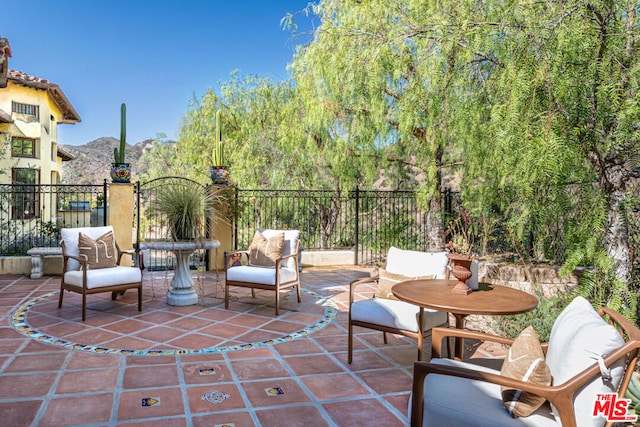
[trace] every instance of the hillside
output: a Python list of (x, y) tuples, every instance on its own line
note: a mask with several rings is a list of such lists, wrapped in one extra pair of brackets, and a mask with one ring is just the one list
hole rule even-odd
[[(110, 171), (113, 160), (113, 148), (119, 146), (119, 141), (112, 137), (102, 137), (83, 145), (76, 146), (70, 145), (62, 145), (63, 148), (75, 156), (74, 160), (63, 163), (62, 178), (62, 183), (67, 184), (100, 184), (106, 179), (110, 182)], [(127, 144), (126, 151), (126, 161), (132, 164), (132, 168), (133, 179), (135, 182), (143, 171), (137, 170), (136, 165), (145, 148), (152, 141), (146, 140), (133, 145)]]

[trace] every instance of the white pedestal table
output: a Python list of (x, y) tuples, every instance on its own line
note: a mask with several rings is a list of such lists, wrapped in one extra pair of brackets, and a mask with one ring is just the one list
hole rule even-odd
[(216, 240), (198, 240), (194, 241), (162, 242), (144, 242), (140, 243), (140, 250), (156, 250), (171, 251), (174, 255), (176, 259), (176, 265), (169, 292), (167, 296), (167, 304), (175, 306), (185, 306), (197, 304), (198, 296), (194, 287), (194, 283), (189, 266), (189, 259), (192, 253), (198, 249), (203, 249), (207, 250), (216, 248), (220, 246), (220, 242)]

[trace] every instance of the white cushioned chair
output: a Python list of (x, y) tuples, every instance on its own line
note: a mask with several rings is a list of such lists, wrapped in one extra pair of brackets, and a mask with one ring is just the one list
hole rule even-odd
[[(418, 320), (420, 310), (418, 306), (390, 297), (390, 285), (395, 282), (419, 278), (445, 279), (449, 278), (448, 259), (447, 252), (422, 252), (407, 250), (391, 247), (388, 252), (385, 267), (379, 271), (376, 276), (355, 281), (350, 284), (349, 308), (348, 363), (352, 363), (353, 353), (353, 327), (357, 326), (382, 331), (384, 335), (384, 342), (387, 343), (386, 333), (399, 334), (417, 339), (418, 351), (418, 360), (422, 359), (424, 337), (429, 335), (433, 327), (448, 325), (448, 313), (428, 309), (424, 309), (424, 314), (422, 325)], [(377, 292), (374, 298), (361, 299), (356, 301), (356, 287), (365, 284), (372, 284), (378, 287), (379, 292), (384, 282), (388, 288), (383, 293)]]
[[(250, 265), (251, 256), (250, 250), (236, 251), (225, 254), (225, 308), (229, 309), (230, 287), (241, 287), (250, 288), (255, 298), (255, 289), (261, 289), (275, 292), (275, 315), (279, 316), (280, 291), (296, 286), (298, 302), (301, 302), (299, 267), (298, 263), (300, 243), (300, 230), (289, 230), (257, 229), (266, 239), (270, 239), (280, 234), (284, 234), (284, 241), (279, 255), (273, 260), (274, 266)], [(232, 260), (237, 260), (236, 266)]]
[[(467, 330), (435, 328), (432, 335), (433, 357), (430, 363), (416, 362), (414, 366), (413, 392), (410, 407), (411, 426), (455, 426), (472, 425), (480, 427), (511, 426), (547, 426), (580, 427), (603, 426), (606, 420), (602, 413), (594, 417), (594, 408), (599, 395), (614, 393), (623, 398), (637, 360), (640, 347), (640, 329), (616, 312), (606, 308), (596, 311), (586, 299), (577, 296), (562, 312), (553, 324), (549, 342), (541, 345), (552, 379), (551, 387), (501, 375), (501, 371), (464, 361), (441, 358), (441, 342), (449, 337), (497, 342), (510, 346), (514, 340)], [(530, 415), (512, 419), (502, 400), (501, 385), (544, 397), (542, 405)], [(602, 356), (606, 369), (600, 369), (596, 355)], [(606, 314), (608, 322), (603, 319)]]
[(86, 297), (93, 293), (112, 292), (112, 300), (115, 300), (118, 294), (122, 294), (127, 289), (138, 289), (138, 311), (142, 310), (142, 261), (138, 260), (138, 267), (121, 266), (120, 262), (123, 255), (135, 256), (135, 250), (121, 250), (113, 237), (113, 251), (111, 247), (106, 250), (109, 258), (115, 257), (110, 263), (114, 266), (95, 268), (91, 266), (91, 262), (85, 254), (81, 254), (81, 249), (79, 245), (80, 232), (92, 240), (98, 240), (109, 233), (113, 233), (112, 226), (98, 227), (66, 228), (61, 229), (61, 243), (63, 254), (63, 267), (59, 299), (59, 308), (61, 308), (65, 290), (82, 294), (82, 320), (86, 321)]

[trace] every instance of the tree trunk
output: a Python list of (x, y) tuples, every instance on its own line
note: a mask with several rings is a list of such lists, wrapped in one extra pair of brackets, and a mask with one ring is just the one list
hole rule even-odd
[(622, 189), (617, 189), (607, 195), (607, 218), (606, 227), (604, 233), (604, 246), (608, 255), (615, 261), (615, 272), (618, 277), (628, 283), (630, 280), (630, 264), (629, 237), (629, 232), (625, 217), (624, 207), (625, 193)]
[(442, 168), (443, 148), (440, 146), (436, 148), (434, 155), (434, 160), (436, 167), (436, 173), (433, 194), (429, 201), (426, 221), (427, 223), (427, 232), (429, 251), (443, 251), (445, 246), (444, 235), (444, 224), (442, 218), (442, 211), (443, 207), (442, 198)]
[(444, 240), (444, 230), (442, 218), (442, 198), (440, 192), (430, 200), (430, 201), (426, 219), (427, 227), (428, 251), (443, 251), (445, 243)]
[[(630, 177), (629, 171), (625, 169), (623, 160), (614, 155), (604, 156), (593, 156), (589, 156), (599, 176), (599, 187), (605, 197), (607, 214), (603, 237), (603, 245), (609, 257), (613, 259), (615, 274), (622, 280), (629, 284), (630, 278), (630, 265), (629, 230), (625, 215), (624, 205), (626, 197), (626, 184)], [(604, 162), (593, 161), (597, 158), (605, 158)]]

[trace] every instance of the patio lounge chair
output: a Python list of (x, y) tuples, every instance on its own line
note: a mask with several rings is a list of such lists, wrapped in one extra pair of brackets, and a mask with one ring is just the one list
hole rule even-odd
[[(433, 327), (448, 325), (448, 313), (428, 309), (424, 309), (424, 317), (421, 324), (418, 320), (420, 310), (418, 306), (396, 299), (391, 293), (391, 286), (400, 281), (420, 278), (429, 279), (444, 279), (449, 278), (448, 259), (447, 252), (421, 252), (399, 249), (392, 246), (388, 252), (385, 267), (379, 270), (377, 276), (361, 279), (350, 283), (349, 308), (348, 363), (352, 364), (353, 348), (353, 327), (356, 326), (383, 331), (385, 345), (387, 341), (386, 333), (399, 334), (417, 339), (418, 360), (422, 359), (424, 337), (429, 336)], [(377, 286), (375, 297), (362, 300), (355, 301), (355, 291), (357, 287), (364, 284), (372, 284)]]
[(142, 261), (138, 262), (139, 267), (120, 266), (122, 255), (136, 255), (134, 250), (121, 251), (114, 239), (112, 225), (103, 227), (65, 228), (61, 229), (63, 261), (63, 266), (58, 307), (61, 308), (65, 290), (82, 294), (82, 320), (86, 321), (86, 297), (91, 294), (105, 292), (112, 292), (112, 301), (127, 289), (138, 289), (138, 311), (142, 310)]
[(296, 230), (285, 230), (257, 229), (253, 241), (248, 250), (232, 252), (225, 255), (225, 308), (229, 309), (230, 287), (242, 287), (251, 288), (252, 294), (255, 298), (255, 289), (261, 289), (275, 292), (275, 315), (279, 316), (280, 291), (296, 286), (298, 302), (301, 302), (300, 281), (298, 262), (300, 243), (300, 232)]
[[(626, 404), (616, 406), (624, 396), (637, 360), (640, 347), (640, 329), (616, 312), (606, 308), (596, 311), (587, 300), (578, 296), (563, 310), (554, 323), (548, 343), (540, 345), (536, 335), (526, 330), (515, 340), (483, 333), (456, 329), (434, 329), (432, 339), (433, 357), (430, 363), (415, 362), (410, 418), (412, 427), (473, 425), (478, 427), (511, 426), (547, 426), (580, 427), (601, 426), (617, 417), (625, 417)], [(441, 344), (448, 336), (495, 342), (511, 346), (500, 371), (464, 361), (441, 358)], [(519, 417), (514, 418), (510, 411)]]

